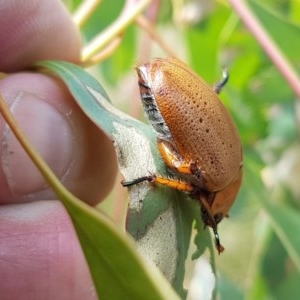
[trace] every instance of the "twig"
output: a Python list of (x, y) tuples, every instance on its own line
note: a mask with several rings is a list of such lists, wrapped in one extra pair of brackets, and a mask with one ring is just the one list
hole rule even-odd
[(109, 57), (117, 48), (120, 44), (122, 40), (122, 36), (119, 36), (112, 40), (110, 44), (103, 49), (102, 51), (97, 54), (96, 54), (89, 60), (84, 61), (81, 65), (84, 68), (94, 65), (95, 65)]
[(89, 18), (90, 16), (100, 4), (101, 4), (102, 0), (85, 0), (81, 2), (77, 9), (73, 14), (73, 21), (79, 26), (77, 27), (82, 27), (86, 22)]
[(153, 26), (149, 23), (147, 19), (141, 15), (136, 18), (136, 23), (149, 34), (150, 37), (164, 50), (169, 56), (173, 57), (177, 57), (177, 55), (168, 45), (161, 37), (156, 31)]
[(125, 5), (123, 11), (115, 22), (110, 25), (107, 29), (103, 31), (97, 36), (83, 49), (82, 56), (82, 61), (84, 62), (91, 59), (94, 55), (98, 53), (113, 40), (118, 36), (123, 33), (125, 29), (129, 26), (142, 11), (150, 4), (151, 0), (141, 0), (134, 4), (136, 5), (128, 5), (128, 0), (127, 1), (127, 5)]
[(233, 7), (244, 23), (249, 29), (255, 37), (262, 47), (286, 80), (297, 96), (298, 100), (300, 100), (300, 79), (298, 75), (287, 59), (267, 32), (253, 13), (244, 0), (230, 0)]

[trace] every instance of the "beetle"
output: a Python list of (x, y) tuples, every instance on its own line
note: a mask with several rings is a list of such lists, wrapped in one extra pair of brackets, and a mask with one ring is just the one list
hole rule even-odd
[(156, 132), (158, 149), (165, 164), (175, 176), (166, 178), (157, 174), (153, 174), (129, 181), (122, 181), (123, 186), (130, 186), (145, 181), (157, 184), (161, 184), (188, 193), (191, 198), (199, 201), (201, 208), (201, 213), (204, 224), (211, 227), (214, 233), (216, 248), (219, 254), (225, 249), (220, 242), (217, 225), (223, 218), (228, 216), (228, 212), (234, 202), (242, 182), (243, 157), (241, 141), (236, 127), (229, 113), (217, 95), (228, 80), (228, 73), (225, 72), (223, 80), (212, 88), (189, 67), (181, 61), (175, 58), (157, 58), (136, 67), (141, 98), (145, 111), (149, 120)]

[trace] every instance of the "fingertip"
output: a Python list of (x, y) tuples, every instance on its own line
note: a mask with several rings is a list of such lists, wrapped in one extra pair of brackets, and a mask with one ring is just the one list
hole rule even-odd
[[(92, 205), (99, 203), (109, 192), (113, 186), (117, 168), (115, 152), (112, 143), (105, 134), (94, 125), (84, 114), (72, 98), (66, 87), (59, 80), (40, 74), (22, 73), (9, 76), (0, 82), (0, 88), (5, 99), (9, 104), (21, 128), (34, 146), (46, 161), (50, 167), (69, 190), (82, 200)], [(51, 187), (49, 187), (40, 173), (33, 164), (8, 127), (4, 126), (4, 122), (0, 122), (1, 143), (0, 156), (2, 167), (0, 171), (0, 203), (11, 203), (31, 201), (41, 199), (45, 200), (52, 199), (56, 197)]]
[(95, 291), (86, 261), (72, 224), (66, 211), (60, 202), (56, 201), (42, 201), (24, 204), (4, 205), (0, 207), (0, 235), (1, 239), (0, 250), (0, 289), (1, 299), (20, 299), (24, 297), (28, 299), (39, 299), (97, 299)]
[(80, 61), (81, 38), (80, 33), (76, 25), (74, 24), (70, 15), (62, 1), (56, 0), (49, 1), (45, 0), (20, 1), (15, 0), (1, 2), (0, 14), (0, 45), (0, 70), (4, 72), (9, 72), (21, 70), (31, 65), (36, 61), (40, 60), (53, 59), (64, 60), (76, 63)]

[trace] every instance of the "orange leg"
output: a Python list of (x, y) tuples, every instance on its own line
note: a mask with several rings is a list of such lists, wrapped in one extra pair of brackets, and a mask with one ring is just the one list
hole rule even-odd
[[(172, 179), (154, 175), (150, 175), (148, 176), (141, 177), (131, 181), (122, 181), (122, 186), (129, 186), (137, 184), (146, 181), (153, 183), (159, 184), (175, 189), (186, 192), (192, 192), (194, 187), (190, 184), (186, 182), (176, 179)], [(199, 198), (202, 209), (202, 216), (204, 224), (210, 226), (213, 230), (215, 238), (216, 247), (219, 254), (224, 251), (224, 247), (221, 245), (219, 236), (218, 234), (216, 221), (211, 210), (211, 208), (207, 201), (205, 197), (201, 196)]]
[(191, 192), (193, 189), (192, 185), (186, 182), (175, 179), (167, 178), (159, 176), (155, 176), (155, 177), (153, 180), (154, 183), (156, 183), (175, 189), (181, 191), (187, 192)]
[(167, 166), (180, 173), (185, 174), (192, 174), (191, 169), (191, 164), (190, 162), (186, 162), (180, 157), (181, 155), (168, 143), (164, 141), (158, 141), (158, 148), (163, 159)]
[(131, 181), (123, 181), (122, 184), (124, 186), (129, 186), (137, 184), (146, 181), (157, 184), (160, 184), (180, 191), (191, 192), (193, 188), (192, 185), (186, 182), (175, 179), (167, 178), (160, 176), (152, 175), (148, 175), (150, 176), (146, 176), (135, 179)]

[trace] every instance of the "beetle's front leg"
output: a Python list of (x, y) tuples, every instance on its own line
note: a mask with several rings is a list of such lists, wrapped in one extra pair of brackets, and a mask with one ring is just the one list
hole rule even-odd
[(123, 186), (130, 186), (146, 181), (156, 184), (160, 184), (177, 190), (186, 192), (190, 192), (193, 190), (193, 186), (187, 182), (181, 181), (177, 179), (168, 178), (160, 176), (154, 175), (148, 175), (150, 176), (145, 176), (129, 181), (123, 181), (121, 182)]

